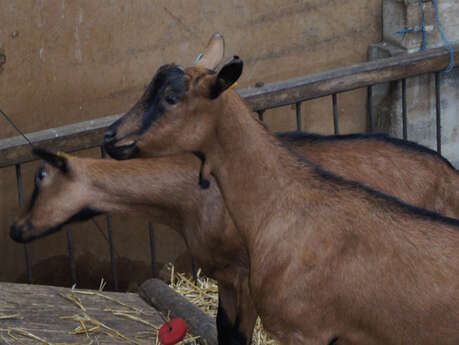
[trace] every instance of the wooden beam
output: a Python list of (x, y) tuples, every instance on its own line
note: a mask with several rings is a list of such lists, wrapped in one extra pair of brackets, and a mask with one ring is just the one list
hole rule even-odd
[[(262, 87), (239, 90), (240, 95), (244, 98), (255, 111), (273, 108), (333, 94), (365, 87), (371, 85), (411, 77), (425, 73), (435, 72), (445, 69), (449, 61), (449, 53), (443, 48), (438, 48), (421, 52), (361, 63), (351, 66), (290, 79), (284, 81), (266, 84)], [(34, 144), (53, 150), (59, 150), (69, 152), (92, 148), (102, 144), (103, 130), (122, 115), (112, 115), (93, 120), (32, 133), (27, 135)], [(29, 161), (36, 160), (31, 153), (30, 147), (22, 137), (14, 137), (0, 140), (0, 168)], [(459, 66), (459, 45), (454, 45), (453, 49), (456, 65)]]
[[(290, 79), (285, 81), (266, 84), (260, 88), (250, 88), (239, 91), (241, 95), (251, 105), (254, 111), (268, 109), (342, 92), (365, 87), (370, 85), (392, 81), (427, 73), (444, 70), (449, 64), (449, 54), (443, 47), (416, 53), (402, 55), (358, 64), (346, 67)], [(456, 66), (459, 66), (459, 45), (454, 45), (453, 50)]]
[(207, 315), (181, 295), (175, 291), (162, 281), (157, 279), (150, 279), (143, 283), (139, 289), (139, 294), (146, 302), (165, 315), (170, 314), (170, 318), (182, 318), (187, 322), (190, 332), (195, 335), (199, 335), (203, 344), (214, 345), (218, 345), (216, 324), (214, 319)]
[[(26, 134), (35, 146), (39, 146), (54, 151), (58, 150), (68, 152), (78, 151), (102, 145), (103, 143), (103, 133), (106, 128), (123, 115), (118, 113), (117, 115), (112, 115), (97, 119), (45, 130)], [(8, 166), (22, 163), (36, 159), (31, 152), (31, 147), (22, 136), (18, 136), (0, 140), (0, 168)]]

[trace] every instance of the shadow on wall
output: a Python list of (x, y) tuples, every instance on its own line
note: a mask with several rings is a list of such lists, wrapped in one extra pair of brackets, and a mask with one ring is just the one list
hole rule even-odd
[[(77, 288), (88, 289), (98, 289), (102, 278), (106, 281), (105, 291), (114, 291), (114, 284), (112, 274), (110, 261), (101, 260), (96, 256), (91, 253), (87, 252), (78, 257), (75, 262), (76, 268), (77, 284)], [(33, 284), (70, 287), (73, 285), (68, 255), (58, 255), (41, 261), (32, 266), (32, 272)], [(152, 267), (141, 261), (131, 260), (125, 257), (117, 258), (117, 267), (119, 291), (128, 292), (136, 292), (139, 286), (146, 280), (152, 278)], [(177, 271), (191, 273), (191, 256), (186, 252), (180, 255), (174, 263)], [(170, 276), (166, 267), (165, 263), (156, 263), (157, 272), (160, 272), (160, 278), (167, 282)], [(27, 276), (25, 270), (16, 280), (17, 283), (27, 283)]]

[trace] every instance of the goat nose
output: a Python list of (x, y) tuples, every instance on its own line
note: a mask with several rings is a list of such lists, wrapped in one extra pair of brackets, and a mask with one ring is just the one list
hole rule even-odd
[(108, 143), (114, 140), (117, 134), (116, 129), (110, 127), (106, 129), (104, 133), (104, 140), (107, 144)]
[(16, 226), (16, 222), (14, 222), (10, 227), (10, 238), (17, 242), (23, 242), (21, 229)]

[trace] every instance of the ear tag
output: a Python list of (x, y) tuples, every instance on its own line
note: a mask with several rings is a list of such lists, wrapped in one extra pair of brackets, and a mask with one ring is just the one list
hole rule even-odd
[(238, 82), (236, 82), (232, 84), (231, 87), (232, 88), (234, 88), (238, 86)]
[(72, 156), (64, 152), (59, 151), (59, 152), (56, 153), (56, 155), (61, 157), (63, 158), (70, 159)]
[(201, 52), (196, 59), (195, 58), (194, 64), (196, 64), (203, 58), (203, 54)]

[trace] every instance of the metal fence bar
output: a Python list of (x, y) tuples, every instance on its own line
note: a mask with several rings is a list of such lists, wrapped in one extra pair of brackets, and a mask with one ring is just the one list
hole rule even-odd
[(110, 255), (111, 265), (112, 275), (114, 283), (114, 289), (117, 290), (119, 289), (117, 269), (117, 259), (115, 254), (115, 250), (113, 241), (112, 228), (112, 218), (109, 214), (108, 216), (106, 216), (107, 227), (108, 239), (109, 239)]
[(154, 228), (153, 224), (149, 221), (149, 230), (150, 250), (151, 258), (152, 272), (153, 278), (158, 278), (159, 274), (156, 265), (156, 252), (155, 245), (154, 232)]
[(407, 105), (406, 86), (406, 79), (402, 79), (402, 123), (403, 139), (406, 140), (407, 140)]
[(302, 126), (301, 109), (301, 102), (297, 102), (296, 105), (296, 117), (297, 129), (298, 131), (302, 131)]
[[(23, 191), (22, 172), (21, 165), (19, 164), (15, 164), (16, 170), (17, 189), (18, 195), (18, 202), (21, 209), (24, 208), (24, 195)], [(28, 244), (24, 243), (24, 248), (25, 259), (26, 265), (27, 281), (30, 285), (32, 282), (32, 274), (30, 258), (30, 252)]]
[(369, 132), (372, 133), (373, 133), (374, 129), (373, 108), (373, 87), (371, 84), (367, 89), (367, 104), (368, 120), (368, 124)]
[[(114, 283), (114, 288), (115, 290), (119, 290), (119, 284), (117, 270), (117, 259), (115, 253), (112, 230), (112, 217), (109, 215), (106, 216), (107, 230), (108, 238), (110, 254), (111, 268), (113, 281)], [(105, 151), (102, 145), (101, 147), (101, 157), (105, 159)]]
[(333, 112), (333, 117), (334, 129), (334, 133), (335, 135), (339, 134), (339, 130), (338, 115), (337, 95), (336, 93), (335, 93), (332, 94)]
[(436, 72), (435, 75), (435, 84), (436, 106), (436, 133), (437, 147), (437, 151), (440, 155), (441, 153), (441, 121), (441, 103), (440, 82), (440, 72)]
[(74, 258), (73, 246), (72, 233), (71, 229), (66, 230), (67, 239), (67, 243), (69, 259), (70, 271), (71, 269), (72, 285), (78, 284), (77, 283), (76, 266)]
[(193, 257), (192, 259), (192, 263), (191, 261), (192, 267), (192, 271), (193, 281), (196, 283), (198, 279), (198, 273), (197, 275), (198, 270), (198, 266), (195, 260), (194, 259)]

